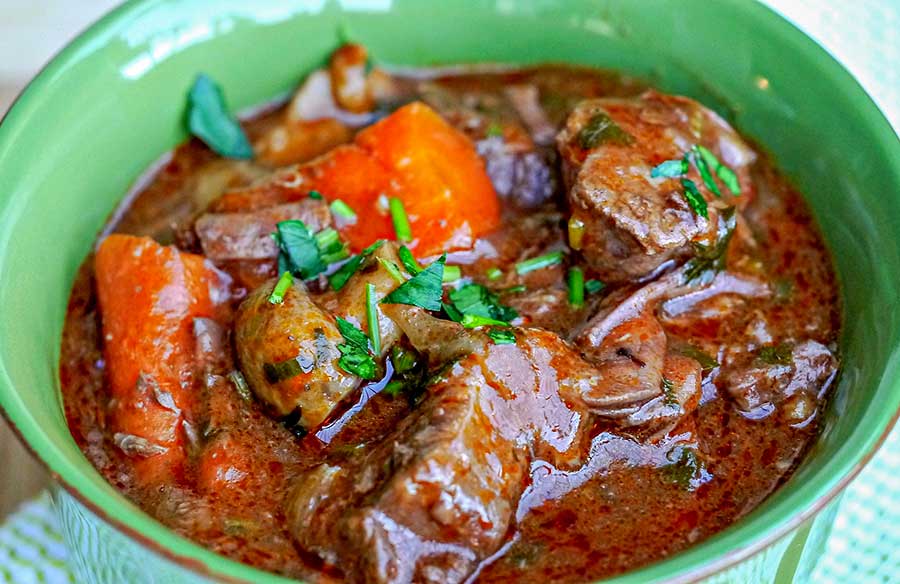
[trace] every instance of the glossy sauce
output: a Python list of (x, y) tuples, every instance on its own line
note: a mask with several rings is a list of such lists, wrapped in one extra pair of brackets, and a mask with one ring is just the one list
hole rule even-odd
[[(520, 502), (516, 531), (498, 554), (481, 567), (477, 582), (580, 581), (608, 576), (664, 558), (723, 529), (754, 508), (789, 477), (818, 431), (815, 419), (789, 420), (782, 411), (755, 420), (739, 413), (717, 385), (718, 367), (704, 372), (703, 399), (696, 415), (696, 438), (707, 465), (697, 486), (689, 490), (673, 472), (670, 451), (682, 440), (677, 429), (659, 443), (643, 443), (598, 424), (592, 432), (591, 461), (579, 470), (559, 469), (541, 458), (531, 463), (531, 485)], [(164, 485), (143, 489), (133, 479), (131, 459), (114, 446), (105, 424), (108, 401), (97, 303), (92, 278), (92, 260), (88, 257), (74, 285), (63, 337), (60, 370), (66, 413), (73, 436), (86, 455), (110, 483), (167, 526), (213, 550), (240, 561), (288, 576), (328, 579), (319, 562), (297, 550), (286, 525), (284, 502), (294, 479), (317, 464), (380, 438), (411, 410), (408, 400), (376, 394), (337, 432), (330, 433), (328, 446), (312, 435), (301, 440), (265, 414), (256, 401), (245, 401), (226, 383), (202, 390), (208, 424), (202, 431), (221, 434), (228, 444), (251, 450), (252, 470), (224, 478), (236, 488), (208, 491), (200, 489), (202, 470), (191, 465)], [(768, 339), (811, 338), (834, 348), (839, 330), (840, 306), (830, 260), (802, 198), (764, 156), (753, 168), (758, 194), (743, 215), (758, 245), (732, 248), (728, 261), (765, 277), (777, 292), (763, 301), (728, 297), (702, 302), (686, 313), (662, 320), (668, 336), (715, 356)], [(196, 141), (179, 148), (110, 228), (119, 232), (150, 235), (165, 243), (191, 244), (179, 235), (179, 225), (209, 203), (209, 196), (193, 194), (243, 184), (264, 173), (250, 164), (222, 162)], [(566, 295), (565, 271), (559, 266), (496, 282), (484, 278), (486, 268), (510, 263), (565, 240), (562, 196), (558, 195), (538, 209), (504, 208), (504, 227), (487, 238), (498, 252), (494, 259), (476, 259), (462, 273), (497, 289), (522, 283), (544, 295), (508, 293), (502, 300), (517, 308)], [(432, 85), (430, 91), (476, 92), (486, 103), (509, 82), (527, 80), (542, 86), (543, 106), (558, 123), (577, 99), (590, 96), (635, 95), (644, 85), (604, 73), (553, 67), (531, 71), (449, 77)], [(576, 310), (562, 302), (535, 316), (532, 323), (565, 334), (591, 315), (607, 290)], [(251, 285), (274, 274), (274, 265), (222, 264), (236, 282), (232, 305), (237, 307)], [(266, 115), (248, 125), (251, 136), (272, 122)], [(703, 316), (728, 311), (728, 319)], [(441, 113), (452, 119), (452, 103)], [(209, 172), (216, 164), (228, 172)], [(346, 407), (360, 400), (356, 393)]]

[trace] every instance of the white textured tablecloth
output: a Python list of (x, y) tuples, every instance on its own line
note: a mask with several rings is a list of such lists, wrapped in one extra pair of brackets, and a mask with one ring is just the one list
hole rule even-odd
[[(900, 582), (900, 428), (890, 436), (880, 451), (845, 493), (827, 548), (812, 577), (814, 584), (870, 584)], [(786, 16), (826, 48), (854, 74), (886, 114), (896, 130), (900, 130), (900, 0), (763, 0)], [(45, 494), (25, 506), (0, 527), (0, 584), (61, 583), (74, 581), (65, 563), (66, 552), (50, 509), (49, 497)]]

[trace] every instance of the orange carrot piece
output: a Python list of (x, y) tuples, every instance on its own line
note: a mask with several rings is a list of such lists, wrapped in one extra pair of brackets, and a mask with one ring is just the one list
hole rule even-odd
[(103, 326), (104, 350), (112, 399), (111, 420), (114, 432), (135, 436), (166, 449), (165, 453), (146, 456), (136, 455), (136, 468), (140, 479), (152, 481), (158, 473), (182, 462), (185, 457), (181, 421), (191, 416), (197, 401), (192, 391), (194, 350), (193, 321), (195, 317), (212, 317), (216, 311), (215, 289), (224, 285), (217, 272), (207, 264), (202, 256), (180, 252), (176, 248), (163, 246), (148, 238), (115, 234), (108, 237), (100, 244), (95, 257), (95, 272)]
[(483, 163), (470, 140), (450, 125), (428, 106), (415, 101), (357, 134), (356, 143), (390, 171), (392, 180), (392, 195), (403, 201), (412, 228), (413, 242), (409, 247), (421, 257), (447, 250), (470, 248), (478, 237), (496, 228), (500, 220), (500, 205)]

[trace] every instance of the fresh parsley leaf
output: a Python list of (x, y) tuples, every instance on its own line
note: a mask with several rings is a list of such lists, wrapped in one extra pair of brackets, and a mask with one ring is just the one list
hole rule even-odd
[(342, 369), (363, 379), (370, 380), (375, 379), (377, 372), (377, 366), (369, 348), (369, 338), (356, 326), (341, 317), (337, 317), (336, 321), (339, 330), (345, 341), (337, 347), (341, 354), (338, 364)]
[(323, 197), (321, 193), (317, 191), (313, 190), (308, 193), (309, 198), (317, 200), (323, 200)]
[(694, 213), (707, 219), (709, 218), (707, 204), (696, 185), (692, 180), (686, 178), (682, 178), (681, 183), (684, 189), (684, 196)]
[(663, 376), (661, 384), (663, 392), (663, 403), (668, 406), (678, 405), (677, 398), (675, 394), (675, 385), (673, 381)]
[(606, 143), (621, 145), (628, 145), (634, 142), (634, 137), (624, 131), (606, 112), (598, 112), (591, 117), (585, 125), (579, 132), (577, 138), (580, 146), (584, 149), (593, 148), (601, 144)]
[(514, 333), (511, 329), (495, 328), (491, 328), (486, 333), (493, 341), (494, 343), (499, 345), (508, 344), (513, 344), (517, 341)]
[(423, 270), (416, 260), (408, 247), (401, 245), (398, 252), (399, 258), (404, 267), (410, 275), (416, 275)]
[(374, 243), (363, 250), (358, 254), (354, 256), (328, 277), (329, 282), (331, 286), (335, 291), (339, 291), (356, 272), (368, 257), (384, 244), (384, 240), (379, 240)]
[(688, 491), (694, 490), (709, 479), (709, 474), (693, 448), (683, 447), (677, 447), (667, 456), (673, 456), (677, 454), (678, 458), (669, 464), (662, 467), (663, 476), (669, 481)]
[(229, 113), (221, 88), (208, 75), (200, 74), (196, 79), (189, 93), (188, 100), (188, 124), (190, 132), (201, 140), (215, 152), (226, 157), (240, 159), (249, 159), (253, 157), (253, 150), (247, 137), (237, 120)]
[(466, 315), (476, 316), (494, 320), (506, 324), (519, 316), (516, 310), (500, 303), (499, 298), (485, 287), (475, 283), (471, 283), (450, 292), (448, 297), (452, 306), (461, 317), (455, 319), (448, 311), (448, 316), (460, 323)]
[(446, 253), (437, 260), (405, 282), (387, 296), (380, 301), (386, 304), (404, 304), (416, 306), (429, 310), (439, 311), (443, 305), (441, 301), (443, 292), (442, 285), (444, 266), (446, 259)]
[(274, 238), (280, 250), (279, 257), (279, 271), (290, 271), (295, 275), (303, 279), (311, 278), (324, 271), (327, 267), (321, 258), (318, 243), (305, 224), (299, 220), (289, 220), (277, 223)]
[(668, 160), (658, 165), (651, 170), (651, 178), (657, 178), (663, 177), (670, 178), (678, 178), (688, 173), (688, 161), (684, 158), (673, 160)]
[(734, 208), (729, 208), (721, 212), (716, 244), (712, 245), (695, 244), (695, 255), (685, 265), (685, 283), (700, 279), (700, 283), (705, 284), (712, 280), (715, 275), (726, 268), (727, 250), (736, 225), (736, 214)]
[(585, 282), (585, 289), (588, 293), (593, 294), (599, 292), (605, 288), (605, 284), (597, 279), (590, 279)]
[(791, 346), (785, 343), (781, 343), (776, 345), (767, 345), (760, 348), (757, 353), (757, 357), (764, 363), (772, 365), (790, 365), (793, 361)]

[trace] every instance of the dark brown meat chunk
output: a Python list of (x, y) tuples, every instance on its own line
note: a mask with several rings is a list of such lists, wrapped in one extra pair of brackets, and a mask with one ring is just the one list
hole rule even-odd
[(764, 347), (756, 351), (738, 350), (730, 351), (723, 362), (722, 371), (716, 381), (731, 397), (740, 410), (752, 417), (760, 417), (770, 414), (778, 404), (801, 392), (815, 399), (827, 389), (838, 369), (838, 362), (833, 353), (825, 346), (815, 341), (809, 340), (792, 346), (784, 345)]
[[(690, 257), (694, 243), (708, 244), (714, 241), (720, 212), (727, 206), (743, 207), (752, 195), (749, 166), (756, 158), (733, 129), (713, 112), (690, 99), (649, 92), (636, 99), (594, 99), (581, 102), (572, 112), (557, 139), (564, 166), (564, 172), (573, 219), (583, 223), (585, 232), (580, 246), (585, 257), (605, 281), (623, 281), (644, 277), (667, 260)], [(679, 159), (696, 144), (707, 147), (737, 173), (742, 193), (736, 197), (722, 187), (722, 198), (716, 198), (704, 185), (692, 165), (689, 175), (709, 203), (709, 219), (699, 216), (687, 204), (680, 181), (675, 178), (651, 178), (651, 169), (666, 160)], [(603, 119), (618, 129), (612, 138), (586, 139), (586, 132)]]
[(245, 213), (205, 213), (197, 219), (195, 226), (204, 254), (213, 261), (234, 260), (250, 260), (274, 258), (278, 253), (277, 247), (271, 235), (275, 230), (278, 222), (294, 219), (302, 220), (313, 233), (331, 225), (331, 214), (325, 201), (313, 199), (305, 199), (294, 203), (283, 204)]

